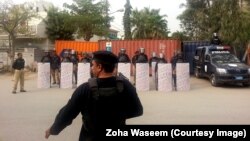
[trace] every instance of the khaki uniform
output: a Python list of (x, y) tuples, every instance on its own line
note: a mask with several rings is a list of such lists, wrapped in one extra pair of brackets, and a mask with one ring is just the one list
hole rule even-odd
[(17, 86), (20, 79), (20, 89), (21, 91), (24, 90), (24, 70), (22, 69), (20, 70), (15, 70), (14, 77), (14, 84), (13, 91), (16, 91), (17, 90)]

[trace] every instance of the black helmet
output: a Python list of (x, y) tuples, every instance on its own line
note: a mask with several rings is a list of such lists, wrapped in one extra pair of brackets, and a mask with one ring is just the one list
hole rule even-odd
[(120, 51), (120, 53), (125, 54), (126, 53), (126, 49), (125, 48), (121, 48)]

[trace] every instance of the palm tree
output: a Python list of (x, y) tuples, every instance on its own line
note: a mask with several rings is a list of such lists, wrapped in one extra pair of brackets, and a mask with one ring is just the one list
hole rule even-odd
[(131, 21), (133, 30), (132, 29), (132, 34), (134, 38), (139, 39), (162, 39), (168, 37), (168, 33), (169, 33), (167, 26), (167, 20), (165, 19), (166, 15), (161, 15), (159, 14), (160, 10), (159, 9), (155, 9), (151, 10), (149, 8), (145, 8), (139, 12), (136, 8), (132, 13)]

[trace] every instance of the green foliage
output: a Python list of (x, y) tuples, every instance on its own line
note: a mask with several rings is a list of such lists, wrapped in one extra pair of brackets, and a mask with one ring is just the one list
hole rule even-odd
[(132, 10), (131, 12), (132, 7), (130, 3), (130, 0), (127, 0), (127, 2), (124, 7), (125, 7), (125, 12), (123, 18), (124, 29), (125, 35), (125, 39), (132, 39), (131, 26), (131, 22), (130, 17)]
[(3, 1), (1, 2), (0, 3), (0, 28), (5, 32), (9, 34), (12, 38), (16, 38), (17, 34), (29, 34), (28, 20), (29, 20), (32, 18), (37, 16), (37, 15), (33, 10), (32, 12), (29, 6), (25, 4), (15, 5), (8, 1)]
[(68, 4), (64, 4), (65, 7), (69, 9), (71, 16), (72, 16), (71, 23), (74, 23), (77, 28), (77, 32), (78, 38), (82, 37), (85, 39), (84, 40), (88, 41), (94, 36), (92, 35), (107, 36), (108, 34), (109, 29), (110, 25), (110, 21), (113, 19), (108, 15), (109, 4), (107, 0), (96, 2), (94, 1), (96, 0), (73, 0), (74, 3), (70, 5)]
[(44, 21), (46, 25), (46, 33), (49, 39), (53, 42), (56, 40), (73, 40), (74, 38), (74, 36), (73, 35), (76, 30), (76, 25), (75, 27), (74, 23), (71, 23), (71, 18), (69, 14), (65, 11), (59, 11), (59, 9), (53, 6), (48, 9), (47, 10), (47, 17)]
[[(7, 0), (3, 1), (0, 1), (0, 24), (1, 32), (7, 33), (9, 36), (9, 50), (10, 54), (9, 55), (11, 59), (11, 64), (12, 64), (14, 60), (15, 50), (15, 44), (17, 35), (21, 34), (24, 35), (30, 35), (30, 28), (28, 24), (28, 21), (32, 18), (37, 17), (37, 14), (31, 8), (29, 4), (27, 3), (22, 4), (18, 5), (14, 5), (11, 0)], [(12, 69), (11, 67), (10, 70)]]
[(137, 39), (163, 39), (168, 37), (168, 33), (169, 33), (167, 26), (167, 20), (163, 19), (167, 16), (165, 15), (161, 15), (159, 14), (160, 10), (159, 9), (155, 9), (151, 10), (148, 8), (144, 8), (143, 10), (139, 11), (136, 9), (132, 12), (132, 16), (131, 21), (133, 29), (132, 33), (134, 38)]
[(188, 0), (185, 6), (186, 10), (178, 17), (181, 22), (181, 26), (183, 29), (192, 40), (207, 40), (211, 38), (213, 32), (217, 32), (222, 40), (223, 44), (233, 46), (237, 48), (241, 48), (245, 46), (248, 42), (250, 37), (250, 17), (249, 0)]
[(182, 41), (189, 40), (191, 39), (186, 35), (186, 33), (185, 32), (177, 31), (173, 33), (172, 34), (172, 38), (178, 39)]

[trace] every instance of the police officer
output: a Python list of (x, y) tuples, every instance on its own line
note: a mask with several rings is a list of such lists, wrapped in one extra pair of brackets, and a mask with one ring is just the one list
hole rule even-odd
[(167, 62), (165, 58), (163, 53), (161, 53), (160, 52), (159, 57), (156, 64), (155, 69), (156, 78), (155, 83), (156, 81), (156, 90), (158, 87), (158, 64), (164, 63), (168, 63)]
[(62, 61), (60, 62), (71, 62), (71, 60), (70, 55), (68, 50), (65, 50), (63, 53)]
[(185, 61), (184, 60), (182, 55), (183, 54), (177, 51), (176, 52), (175, 50), (174, 55), (171, 59), (172, 69), (173, 85), (175, 85), (173, 87), (175, 91), (177, 87), (176, 82), (176, 65), (177, 63), (181, 63)]
[(14, 62), (12, 66), (12, 67), (15, 71), (14, 76), (14, 85), (12, 93), (15, 94), (16, 94), (17, 86), (20, 79), (20, 92), (26, 92), (26, 90), (24, 90), (24, 71), (25, 61), (22, 57), (22, 53), (18, 53), (17, 55), (18, 57)]
[(145, 48), (140, 48), (139, 54), (137, 59), (136, 62), (137, 63), (147, 63), (148, 62), (148, 58), (146, 54), (145, 53)]
[(91, 63), (91, 57), (87, 52), (83, 52), (85, 53), (82, 53), (82, 58), (80, 62), (87, 63)]
[(128, 55), (126, 53), (126, 49), (125, 48), (121, 48), (118, 56), (118, 62), (123, 63), (130, 63), (130, 59)]
[(44, 51), (44, 55), (41, 60), (42, 63), (50, 63), (51, 61), (51, 59), (49, 51)]
[(51, 62), (50, 60), (51, 73), (53, 81), (53, 84), (59, 84), (60, 82), (59, 72), (61, 63), (60, 58), (56, 53), (54, 49), (51, 53)]
[(128, 80), (113, 76), (113, 72), (117, 63), (118, 63), (118, 59), (112, 52), (104, 51), (98, 51), (94, 53), (92, 63), (92, 67), (91, 69), (95, 77), (89, 80), (89, 82), (83, 84), (78, 87), (74, 92), (71, 98), (67, 104), (62, 108), (56, 117), (55, 121), (51, 127), (46, 131), (45, 136), (47, 138), (51, 135), (56, 135), (60, 133), (65, 127), (71, 124), (73, 119), (81, 112), (83, 119), (82, 129), (81, 129), (79, 141), (93, 140), (98, 137), (98, 132), (101, 128), (105, 132), (107, 127), (120, 127), (126, 124), (126, 119), (135, 117), (143, 114), (143, 108), (139, 99), (135, 88), (131, 84)]
[(149, 60), (149, 66), (152, 67), (152, 62), (157, 62), (158, 60), (158, 56), (157, 58), (155, 51), (154, 53), (153, 51), (152, 56)]
[(218, 36), (217, 33), (213, 33), (213, 36), (211, 40), (211, 44), (214, 45), (221, 45), (221, 41)]
[(71, 54), (70, 57), (71, 61), (73, 64), (73, 74), (75, 78), (74, 77), (75, 81), (74, 81), (76, 85), (77, 83), (77, 72), (78, 64), (79, 60), (76, 54), (75, 50), (71, 50)]

